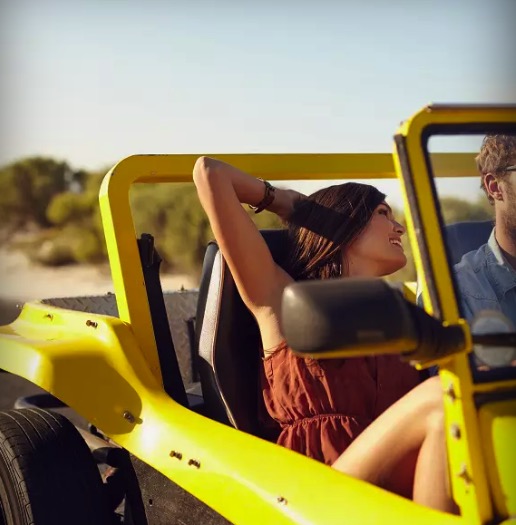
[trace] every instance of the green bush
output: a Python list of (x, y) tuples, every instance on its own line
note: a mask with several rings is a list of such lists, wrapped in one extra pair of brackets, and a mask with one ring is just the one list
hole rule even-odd
[(440, 200), (441, 209), (444, 221), (447, 224), (464, 221), (476, 221), (493, 219), (494, 213), (494, 209), (489, 203), (486, 197), (481, 196), (476, 202), (470, 202), (454, 197), (442, 197)]
[(67, 190), (67, 186), (74, 182), (80, 184), (84, 172), (73, 172), (66, 162), (60, 162), (53, 159), (40, 157), (31, 157), (12, 163), (0, 169), (0, 218), (19, 227), (30, 223), (34, 223), (42, 227), (48, 226), (46, 211), (51, 200), (58, 194)]
[(103, 251), (100, 239), (94, 230), (82, 228), (79, 232), (75, 226), (62, 231), (65, 238), (69, 238), (72, 244), (70, 244), (74, 261), (80, 263), (90, 263), (99, 262), (104, 259)]
[[(164, 260), (163, 268), (194, 275), (198, 275), (202, 266), (206, 246), (213, 236), (207, 217), (199, 201), (195, 187), (192, 182), (182, 184), (162, 184), (139, 186), (132, 191), (131, 202), (137, 235), (144, 233), (151, 233), (156, 239), (156, 245)], [(275, 228), (282, 227), (281, 221), (275, 215), (268, 212), (257, 214), (245, 207), (250, 216), (259, 228)]]
[(57, 195), (53, 198), (48, 207), (46, 212), (48, 221), (53, 225), (60, 226), (90, 218), (92, 214), (92, 204), (88, 195), (80, 193), (65, 192)]

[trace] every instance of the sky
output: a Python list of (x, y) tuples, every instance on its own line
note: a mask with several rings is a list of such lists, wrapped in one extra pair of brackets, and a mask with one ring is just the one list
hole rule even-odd
[[(514, 65), (516, 0), (351, 1), (238, 0), (149, 0), (145, 2), (114, 0), (0, 0), (0, 165), (31, 155), (45, 155), (68, 161), (74, 168), (103, 169), (134, 153), (391, 152), (392, 137), (399, 123), (430, 102), (516, 102), (516, 69)], [(466, 179), (443, 186), (443, 192), (451, 192), (471, 199), (479, 195), (477, 181)], [(396, 191), (390, 182), (383, 189), (396, 200)], [(321, 183), (296, 186), (303, 191), (312, 190)]]

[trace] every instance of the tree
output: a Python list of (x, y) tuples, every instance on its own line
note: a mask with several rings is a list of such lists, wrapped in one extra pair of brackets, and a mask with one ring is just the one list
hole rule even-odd
[(58, 194), (65, 191), (73, 185), (79, 186), (84, 176), (84, 172), (74, 172), (67, 163), (44, 157), (31, 157), (11, 164), (0, 170), (0, 217), (4, 225), (10, 225), (17, 229), (33, 222), (40, 227), (49, 227), (46, 211), (51, 200)]
[(455, 222), (468, 221), (487, 220), (492, 219), (494, 213), (493, 208), (489, 203), (487, 198), (480, 197), (477, 201), (473, 202), (468, 201), (455, 197), (448, 196), (440, 199), (441, 210), (444, 222), (450, 224)]
[[(166, 266), (178, 271), (194, 274), (199, 274), (202, 264), (206, 247), (213, 236), (208, 219), (199, 201), (195, 187), (191, 182), (182, 184), (166, 184), (148, 185), (134, 188), (131, 203), (137, 234), (150, 233), (155, 236), (157, 247), (164, 259)], [(259, 228), (276, 228), (281, 227), (281, 222), (275, 215), (265, 212), (258, 214), (247, 210), (253, 220)]]
[(68, 223), (85, 221), (89, 222), (91, 218), (94, 207), (95, 207), (89, 195), (84, 193), (64, 192), (56, 195), (51, 201), (47, 208), (47, 219), (51, 225), (63, 226)]

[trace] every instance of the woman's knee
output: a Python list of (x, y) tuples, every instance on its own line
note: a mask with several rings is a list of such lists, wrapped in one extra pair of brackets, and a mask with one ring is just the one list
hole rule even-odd
[(427, 432), (438, 433), (443, 432), (444, 428), (445, 416), (443, 394), (442, 384), (439, 377), (435, 376), (425, 381), (424, 404), (424, 411), (423, 413), (427, 428)]
[(428, 379), (413, 389), (406, 397), (404, 401), (404, 406), (409, 416), (419, 423), (420, 428), (425, 432), (426, 427), (431, 428), (437, 427), (443, 422), (444, 414), (443, 393), (440, 378), (436, 376)]
[(442, 384), (439, 376), (434, 376), (424, 381), (417, 386), (412, 392), (417, 393), (421, 400), (429, 406), (429, 408), (435, 406), (442, 404), (443, 396)]

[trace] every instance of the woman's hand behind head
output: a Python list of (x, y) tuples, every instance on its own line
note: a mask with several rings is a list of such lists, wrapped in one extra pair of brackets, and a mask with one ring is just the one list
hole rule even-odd
[(296, 203), (307, 199), (307, 196), (295, 190), (276, 188), (275, 197), (274, 201), (267, 209), (280, 217), (284, 221), (288, 221), (294, 211)]

